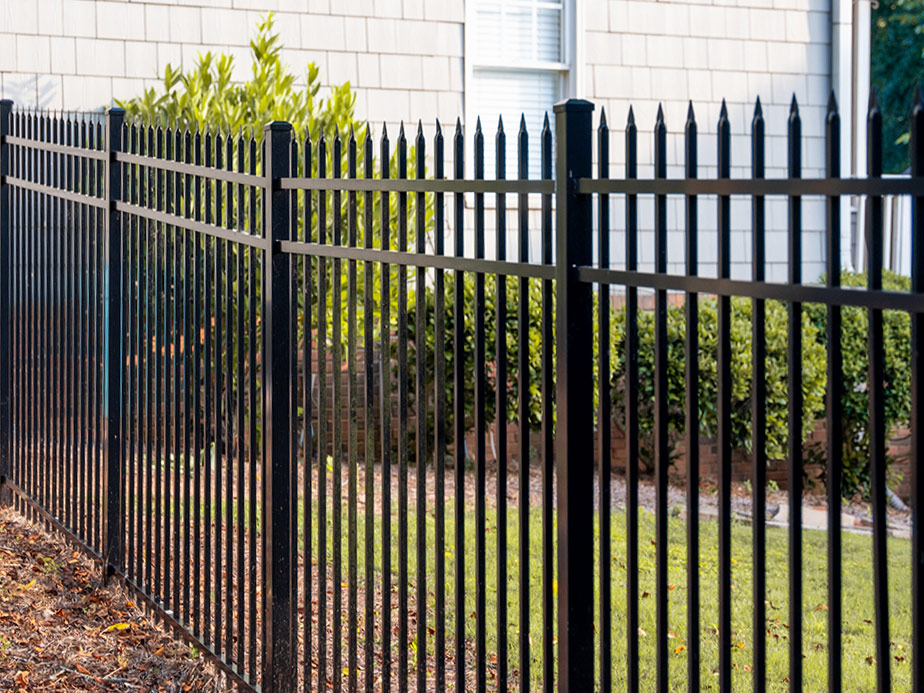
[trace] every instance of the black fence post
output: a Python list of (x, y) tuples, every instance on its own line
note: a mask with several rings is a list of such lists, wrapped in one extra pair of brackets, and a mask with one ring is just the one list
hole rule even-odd
[(123, 342), (121, 280), (122, 248), (121, 212), (117, 211), (116, 204), (122, 198), (122, 183), (121, 164), (115, 159), (115, 154), (122, 151), (122, 139), (125, 110), (112, 107), (107, 114), (106, 150), (108, 155), (106, 161), (106, 197), (109, 211), (105, 217), (107, 245), (107, 270), (104, 291), (106, 309), (104, 375), (106, 435), (106, 514), (105, 537), (106, 577), (123, 569), (123, 481), (121, 433), (122, 419), (122, 374), (124, 361), (122, 346)]
[[(912, 437), (912, 585), (920, 586), (924, 577), (924, 533), (921, 528), (924, 497), (924, 418), (924, 403), (922, 399), (924, 380), (924, 314), (916, 313), (911, 315), (911, 402), (910, 425)], [(915, 196), (912, 201), (912, 291), (924, 295), (924, 196)], [(924, 601), (919, 587), (913, 588), (912, 605), (913, 676), (912, 681), (912, 690), (918, 692), (924, 690), (924, 653), (921, 648), (924, 643)], [(919, 86), (915, 86), (910, 123), (910, 148), (911, 176), (924, 178), (924, 99)]]
[(577, 268), (592, 264), (592, 197), (578, 192), (578, 179), (592, 176), (592, 103), (570, 98), (555, 105), (557, 151), (556, 176), (557, 384), (557, 416), (556, 455), (558, 490), (558, 604), (559, 688), (564, 693), (592, 690), (594, 685), (593, 562), (593, 484), (594, 462), (592, 342), (592, 293), (590, 284), (578, 281)]
[(8, 495), (4, 487), (10, 473), (12, 454), (11, 400), (12, 368), (11, 338), (12, 328), (10, 323), (11, 311), (11, 282), (12, 270), (10, 248), (12, 230), (10, 226), (10, 198), (9, 187), (3, 180), (3, 176), (9, 175), (9, 146), (4, 139), (10, 132), (11, 115), (13, 103), (10, 99), (0, 100), (0, 503), (4, 502)]
[(289, 239), (289, 194), (280, 188), (279, 180), (289, 175), (290, 144), (292, 137), (292, 126), (284, 121), (266, 124), (264, 131), (264, 236), (266, 240), (262, 277), (264, 358), (263, 379), (264, 407), (264, 449), (263, 472), (264, 515), (263, 530), (264, 552), (264, 602), (266, 606), (263, 621), (264, 652), (261, 690), (276, 693), (293, 690), (296, 685), (293, 642), (291, 638), (294, 602), (290, 567), (292, 559), (291, 514), (295, 511), (290, 501), (290, 357), (290, 256), (279, 249), (279, 243)]

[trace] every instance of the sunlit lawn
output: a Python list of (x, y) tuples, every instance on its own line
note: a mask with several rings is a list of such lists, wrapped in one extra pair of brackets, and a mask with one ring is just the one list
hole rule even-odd
[[(701, 622), (698, 634), (689, 633), (686, 617), (686, 525), (680, 518), (671, 518), (669, 556), (670, 662), (671, 690), (687, 689), (687, 639), (698, 636), (701, 643), (700, 681), (704, 690), (718, 689), (717, 620), (717, 526), (708, 520), (700, 523)], [(875, 690), (872, 543), (868, 536), (843, 534), (843, 650), (844, 684), (853, 690)], [(804, 688), (811, 691), (827, 691), (827, 573), (826, 534), (808, 530), (803, 533), (804, 600), (803, 604)], [(774, 690), (788, 689), (788, 542), (786, 529), (768, 528), (767, 533), (767, 641), (768, 687)], [(751, 684), (752, 643), (756, 625), (752, 621), (751, 527), (737, 522), (733, 528), (733, 672), (735, 689), (748, 689)], [(911, 658), (910, 625), (910, 541), (889, 539), (889, 577), (892, 654), (890, 662), (896, 690), (910, 690)], [(639, 520), (641, 689), (653, 690), (655, 665), (655, 526), (653, 514), (641, 510)], [(625, 654), (626, 572), (625, 563), (626, 525), (624, 512), (614, 512), (611, 536), (612, 558), (613, 679), (617, 690), (624, 685)], [(542, 556), (540, 511), (534, 507), (529, 514), (530, 546), (529, 567), (531, 660), (530, 675), (536, 685), (541, 681), (542, 624)], [(519, 619), (518, 510), (508, 511), (508, 603), (507, 618), (509, 670), (519, 671)], [(497, 633), (497, 513), (488, 507), (486, 540), (487, 634), (489, 655), (496, 653)], [(475, 517), (472, 507), (465, 512), (465, 607), (467, 635), (470, 648), (475, 634)], [(453, 504), (446, 506), (446, 542), (445, 546), (447, 649), (451, 654), (455, 609), (454, 576), (457, 552), (454, 542)], [(434, 626), (435, 520), (430, 507), (426, 519), (428, 626)], [(415, 610), (417, 517), (412, 504), (408, 511), (408, 601)], [(392, 588), (398, 590), (398, 504), (395, 498), (391, 520)], [(364, 509), (359, 509), (356, 536), (358, 583), (362, 585), (365, 564)], [(382, 521), (380, 511), (374, 512), (376, 586), (381, 584)], [(342, 577), (346, 583), (349, 548), (347, 505), (342, 506)], [(332, 512), (328, 504), (328, 560), (332, 559)], [(313, 557), (317, 558), (317, 508), (314, 504)], [(426, 645), (431, 657), (435, 646), (432, 632)]]

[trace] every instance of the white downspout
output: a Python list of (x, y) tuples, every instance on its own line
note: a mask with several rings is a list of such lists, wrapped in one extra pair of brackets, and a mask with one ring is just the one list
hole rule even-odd
[[(854, 0), (831, 0), (831, 85), (837, 99), (841, 123), (841, 176), (857, 176), (857, 149), (854, 145), (858, 141), (856, 128), (857, 98), (854, 70)], [(855, 200), (846, 196), (841, 198), (841, 264), (844, 269), (853, 269), (852, 251), (853, 245), (853, 228), (863, 228), (856, 217)]]
[[(871, 39), (871, 0), (857, 0), (854, 5), (854, 67), (855, 123), (854, 148), (856, 162), (853, 173), (857, 177), (864, 177), (868, 174), (866, 153), (867, 131), (867, 114), (871, 88), (870, 79)], [(855, 246), (858, 250), (855, 256), (854, 267), (862, 270), (865, 264), (865, 237), (864, 232), (865, 218), (859, 218), (856, 225)]]

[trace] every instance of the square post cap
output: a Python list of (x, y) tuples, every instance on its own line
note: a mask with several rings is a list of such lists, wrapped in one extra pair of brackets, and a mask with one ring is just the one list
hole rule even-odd
[(573, 113), (580, 112), (592, 112), (595, 107), (592, 102), (582, 99), (569, 98), (558, 102), (554, 104), (553, 109), (554, 113), (569, 112)]

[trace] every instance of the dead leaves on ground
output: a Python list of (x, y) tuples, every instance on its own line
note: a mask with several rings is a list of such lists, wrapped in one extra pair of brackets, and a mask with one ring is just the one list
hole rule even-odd
[(11, 510), (0, 510), (0, 689), (19, 692), (110, 691), (224, 690), (221, 679), (202, 659), (190, 660), (189, 648), (145, 616), (118, 586), (103, 586), (100, 581), (100, 569), (73, 548)]

